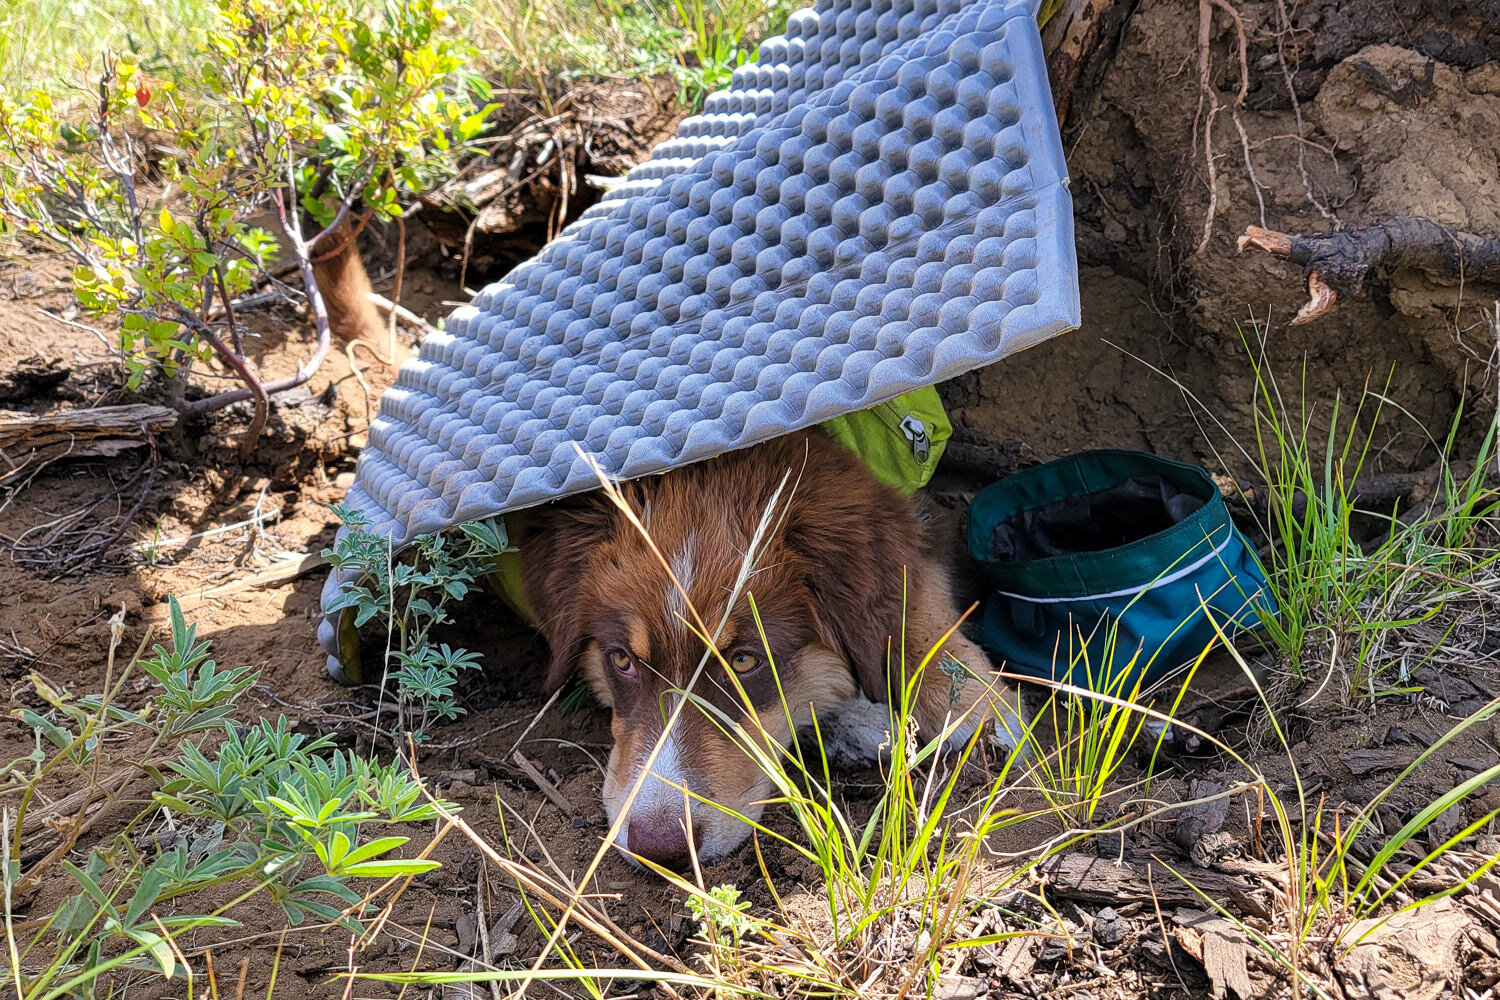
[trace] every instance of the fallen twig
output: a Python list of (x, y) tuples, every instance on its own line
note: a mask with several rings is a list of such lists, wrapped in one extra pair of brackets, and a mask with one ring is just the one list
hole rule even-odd
[(513, 754), (513, 760), (546, 797), (567, 815), (572, 817), (577, 815), (577, 809), (542, 773), (525, 755), (518, 751)]
[(366, 297), (382, 312), (397, 319), (424, 334), (429, 334), (438, 332), (436, 328), (422, 317), (403, 306), (395, 304), (388, 299), (374, 292), (369, 292)]

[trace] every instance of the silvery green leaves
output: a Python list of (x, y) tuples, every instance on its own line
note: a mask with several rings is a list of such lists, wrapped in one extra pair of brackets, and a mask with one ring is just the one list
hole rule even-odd
[(353, 629), (385, 625), (385, 679), (393, 684), (401, 711), (401, 725), (422, 740), (429, 722), (452, 719), (464, 713), (456, 700), (455, 689), (460, 672), (481, 666), (479, 654), (431, 641), (431, 630), (450, 621), (448, 608), (468, 596), (478, 581), (494, 570), (496, 557), (512, 550), (503, 522), (495, 517), (463, 525), (454, 531), (418, 537), (398, 555), (386, 537), (369, 530), (370, 522), (363, 513), (341, 503), (329, 508), (345, 524), (333, 547), (323, 552), (337, 574), (347, 581), (344, 586), (324, 607), (331, 614), (350, 615)]
[[(335, 747), (331, 738), (301, 732), (283, 716), (242, 723), (240, 700), (260, 676), (251, 668), (220, 669), (175, 600), (170, 601), (171, 637), (154, 645), (145, 638), (135, 657), (121, 669), (110, 655), (102, 692), (79, 697), (36, 676), (32, 685), (41, 704), (15, 716), (32, 729), (39, 749), (2, 767), (12, 832), (31, 830), (29, 844), (50, 829), (60, 849), (37, 851), (7, 865), (7, 888), (24, 894), (53, 863), (63, 871), (72, 888), (24, 947), (42, 963), (26, 988), (26, 997), (58, 996), (122, 968), (174, 977), (184, 974), (178, 937), (198, 929), (235, 925), (228, 913), (242, 900), (263, 892), (279, 906), (287, 924), (335, 922), (356, 933), (365, 914), (365, 894), (356, 879), (419, 875), (437, 866), (423, 857), (401, 857), (407, 838), (395, 825), (430, 822), (455, 807), (430, 798), (403, 760), (377, 761)], [(32, 813), (37, 783), (51, 777), (72, 779), (86, 796), (55, 830)], [(96, 815), (126, 807), (128, 835), (94, 847), (79, 864), (68, 860), (67, 850)], [(152, 682), (140, 706), (116, 703), (142, 674)], [(454, 668), (463, 655), (439, 646), (436, 662)]]

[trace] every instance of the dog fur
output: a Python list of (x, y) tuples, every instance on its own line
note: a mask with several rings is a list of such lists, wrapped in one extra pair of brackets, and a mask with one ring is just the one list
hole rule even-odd
[[(725, 730), (730, 719), (751, 737), (787, 745), (817, 710), (820, 726), (842, 710), (844, 722), (825, 728), (871, 757), (887, 739), (888, 711), (904, 629), (907, 661), (916, 661), (942, 642), (919, 682), (913, 714), (924, 739), (950, 731), (949, 743), (965, 741), (985, 719), (995, 719), (997, 739), (1013, 748), (1021, 727), (1017, 694), (994, 679), (982, 650), (956, 632), (943, 639), (959, 618), (946, 572), (930, 552), (911, 499), (880, 483), (858, 457), (819, 431), (809, 431), (619, 486), (623, 497), (644, 522), (651, 542), (601, 492), (561, 501), (529, 517), (521, 539), (526, 594), (552, 652), (546, 687), (554, 691), (578, 670), (612, 712), (613, 743), (602, 794), (611, 821), (630, 805), (616, 841), (623, 849), (669, 867), (724, 855), (744, 841), (750, 827), (728, 811), (756, 820), (772, 790), (768, 780)], [(728, 607), (756, 531), (784, 479), (786, 484), (747, 581)], [(713, 706), (713, 713), (691, 698), (664, 739), (664, 726), (696, 675), (691, 694)], [(700, 623), (723, 657), (706, 659)], [(742, 697), (727, 668), (750, 667), (737, 675)]]

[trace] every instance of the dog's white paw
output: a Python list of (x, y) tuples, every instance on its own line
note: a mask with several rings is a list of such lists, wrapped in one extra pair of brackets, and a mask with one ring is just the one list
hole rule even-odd
[(873, 703), (860, 694), (840, 702), (830, 717), (818, 719), (824, 752), (830, 761), (843, 766), (863, 766), (875, 763), (889, 753), (891, 718), (889, 705)]
[(989, 735), (991, 742), (1019, 759), (1029, 759), (1032, 743), (1029, 731), (1030, 727), (1025, 709), (1021, 704), (1021, 699), (1017, 696), (1017, 703), (1013, 705), (1003, 699), (996, 698), (993, 702), (992, 724)]

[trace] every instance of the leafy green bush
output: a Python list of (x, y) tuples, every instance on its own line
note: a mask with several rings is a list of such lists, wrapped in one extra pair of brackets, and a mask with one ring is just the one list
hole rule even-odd
[[(49, 90), (0, 91), (0, 216), (12, 231), (66, 253), (75, 260), (74, 283), (80, 303), (91, 315), (119, 317), (124, 365), (132, 388), (157, 369), (171, 378), (214, 356), (237, 375), (243, 387), (189, 403), (173, 385), (180, 410), (198, 414), (249, 398), (257, 413), (244, 441), (252, 446), (267, 416), (268, 396), (304, 382), (317, 370), (329, 347), (329, 312), (312, 267), (319, 257), (336, 252), (373, 217), (397, 218), (414, 195), (451, 170), (455, 148), (478, 135), (491, 106), (481, 106), (488, 85), (465, 69), (474, 53), (443, 0), (219, 0), (216, 16), (170, 78), (152, 78), (131, 54), (103, 53), (95, 63), (79, 100), (58, 102)], [(289, 253), (300, 270), (319, 341), (311, 360), (293, 377), (264, 383), (247, 357), (235, 305), (281, 249)], [(280, 238), (246, 221), (251, 212), (273, 206), (280, 223)], [(308, 233), (303, 214), (323, 231)]]

